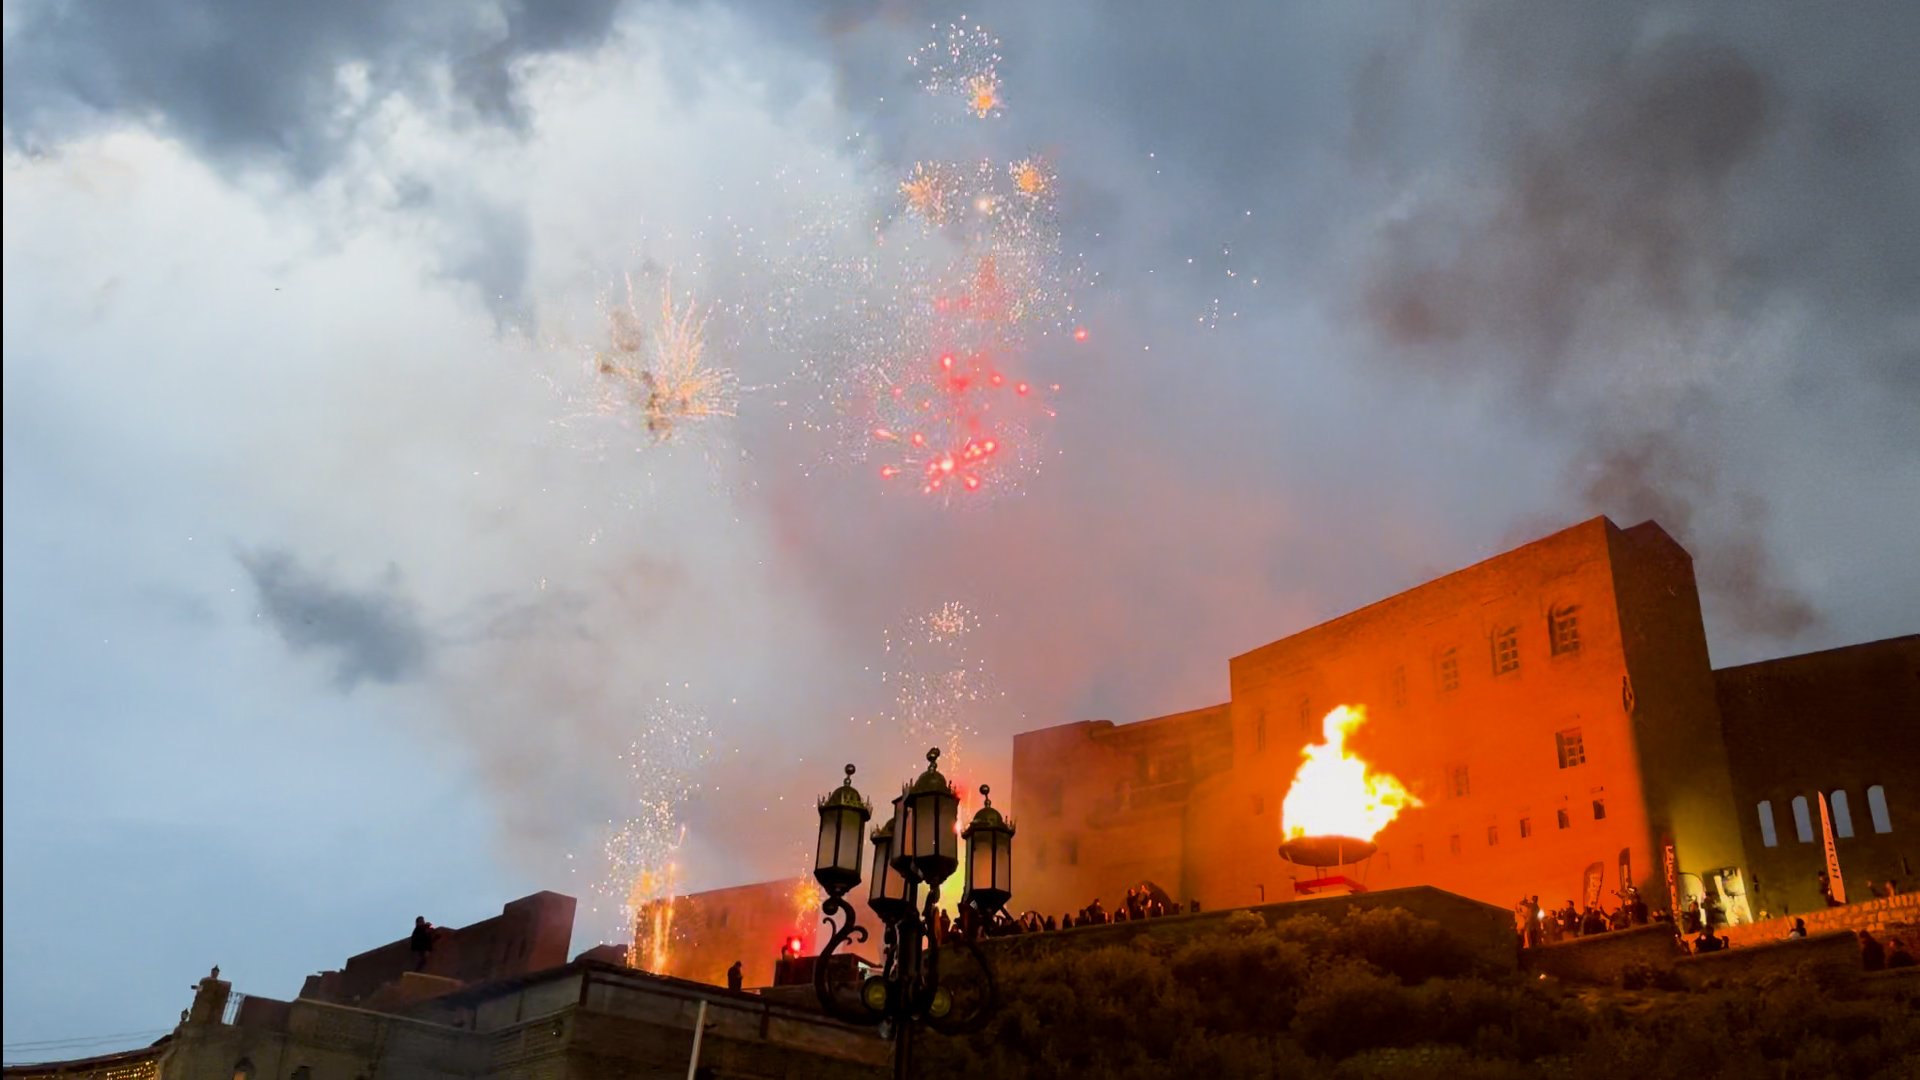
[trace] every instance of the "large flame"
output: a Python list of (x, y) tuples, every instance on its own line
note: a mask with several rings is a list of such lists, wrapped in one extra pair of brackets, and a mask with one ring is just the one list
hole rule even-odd
[(1366, 762), (1347, 753), (1345, 739), (1366, 720), (1365, 707), (1341, 705), (1324, 716), (1324, 741), (1303, 748), (1303, 761), (1281, 805), (1281, 820), (1284, 838), (1340, 836), (1369, 841), (1404, 808), (1422, 805), (1394, 776), (1372, 772)]

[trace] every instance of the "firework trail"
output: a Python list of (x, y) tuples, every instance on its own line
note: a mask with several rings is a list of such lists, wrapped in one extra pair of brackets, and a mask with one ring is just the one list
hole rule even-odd
[(680, 880), (678, 852), (686, 832), (680, 812), (700, 786), (696, 775), (711, 751), (712, 732), (704, 714), (658, 698), (644, 719), (641, 732), (620, 759), (631, 787), (628, 817), (610, 822), (603, 850), (605, 870), (596, 890), (624, 915), (623, 925), (631, 930), (633, 943), (628, 962), (651, 971), (665, 971), (671, 950), (673, 902)]

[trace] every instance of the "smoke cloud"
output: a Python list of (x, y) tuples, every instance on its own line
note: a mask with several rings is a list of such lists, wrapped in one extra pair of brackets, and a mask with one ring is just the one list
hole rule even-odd
[(415, 605), (402, 590), (398, 568), (392, 568), (379, 584), (363, 589), (349, 588), (308, 567), (286, 549), (269, 548), (237, 554), (256, 590), (263, 615), (294, 653), (317, 653), (332, 662), (334, 683), (344, 693), (364, 682), (395, 684), (415, 680), (429, 668), (432, 643)]

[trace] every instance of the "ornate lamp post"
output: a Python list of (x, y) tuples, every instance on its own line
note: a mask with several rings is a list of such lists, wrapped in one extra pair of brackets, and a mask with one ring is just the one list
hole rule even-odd
[[(815, 990), (824, 1011), (847, 1022), (879, 1025), (895, 1045), (895, 1077), (908, 1075), (913, 1026), (921, 1021), (948, 1035), (978, 1030), (999, 1004), (992, 972), (974, 939), (1011, 898), (1011, 843), (1015, 828), (987, 800), (966, 829), (966, 888), (961, 901), (976, 917), (941, 941), (935, 931), (940, 887), (961, 863), (957, 831), (958, 793), (937, 768), (938, 748), (928, 751), (928, 768), (893, 801), (893, 817), (873, 832), (868, 905), (885, 924), (883, 968), (861, 984), (858, 1008), (835, 994), (829, 980), (830, 959), (849, 938), (864, 942), (868, 936), (844, 895), (860, 882), (860, 833), (871, 814), (870, 806), (851, 785), (854, 766), (846, 766), (846, 783), (819, 801), (820, 822), (814, 877), (829, 894), (821, 907), (833, 933), (814, 966)], [(954, 948), (968, 951), (984, 973), (985, 993), (974, 1008), (955, 1016), (953, 994), (940, 981), (940, 957)]]

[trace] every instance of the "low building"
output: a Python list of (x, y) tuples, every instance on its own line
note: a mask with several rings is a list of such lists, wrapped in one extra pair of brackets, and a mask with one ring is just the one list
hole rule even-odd
[(883, 1075), (891, 1050), (870, 1028), (845, 1025), (795, 1003), (626, 967), (623, 948), (600, 946), (570, 961), (565, 958), (575, 904), (573, 898), (543, 892), (506, 904), (501, 916), (441, 934), (425, 970), (417, 970), (405, 939), (352, 957), (340, 970), (313, 975), (295, 1000), (236, 994), (217, 969), (199, 982), (191, 1005), (171, 1034), (150, 1048), (76, 1061), (7, 1067), (5, 1077), (122, 1080), (343, 1080), (381, 1076), (442, 1080), (686, 1077), (698, 1042), (699, 1062), (716, 1076), (792, 1080)]

